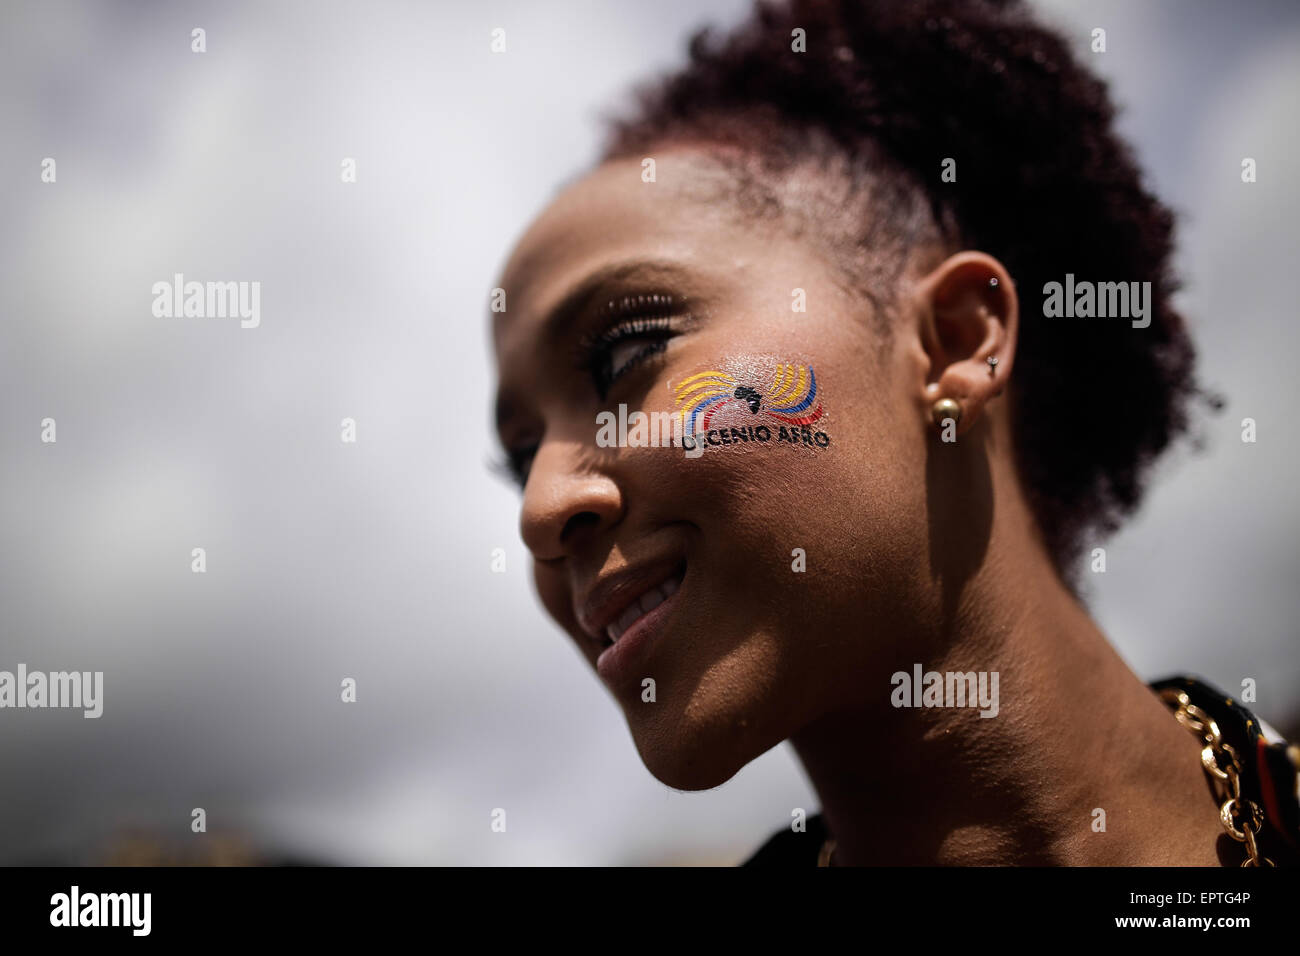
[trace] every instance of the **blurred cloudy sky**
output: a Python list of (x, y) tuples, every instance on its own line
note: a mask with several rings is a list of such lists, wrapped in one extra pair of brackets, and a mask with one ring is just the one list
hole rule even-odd
[[(146, 3), (8, 1), (0, 20), (0, 668), (104, 670), (105, 712), (0, 711), (0, 862), (96, 860), (119, 834), (134, 827), (185, 843), (192, 807), (206, 808), (210, 830), (245, 834), (267, 852), (342, 863), (565, 864), (739, 860), (814, 798), (786, 746), (767, 753), (718, 790), (693, 795), (664, 788), (642, 768), (618, 709), (535, 599), (517, 527), (517, 494), (490, 474), (488, 293), (513, 242), (559, 186), (595, 157), (598, 111), (618, 103), (633, 80), (681, 61), (687, 31), (706, 22), (735, 23), (744, 0), (420, 3)], [(1228, 397), (1227, 411), (1205, 424), (1206, 450), (1171, 456), (1147, 508), (1109, 548), (1109, 573), (1089, 578), (1095, 615), (1141, 676), (1195, 671), (1231, 691), (1257, 677), (1261, 716), (1293, 727), (1300, 689), (1295, 370), (1300, 360), (1296, 313), (1300, 4), (1166, 1), (1041, 4), (1084, 50), (1092, 26), (1107, 28), (1109, 52), (1092, 58), (1125, 108), (1122, 122), (1161, 195), (1183, 214), (1181, 264), (1206, 379)], [(157, 320), (150, 286), (174, 275), (262, 282), (261, 328), (242, 330), (235, 319)], [(358, 704), (339, 704), (341, 677), (358, 679)], [(1241, 157), (1258, 159), (1259, 183), (1240, 183)], [(508, 809), (508, 834), (489, 832), (491, 808)], [(359, 182), (339, 183), (342, 157), (358, 159)], [(191, 548), (207, 548), (208, 573), (190, 573)], [(1258, 420), (1257, 444), (1238, 440), (1243, 416)], [(508, 53), (489, 53), (492, 28), (507, 29)], [(40, 183), (40, 161), (57, 159), (57, 185)], [(42, 418), (57, 419), (57, 445), (39, 441)], [(357, 419), (358, 443), (340, 442), (341, 418)], [(489, 572), (492, 548), (507, 550), (507, 574)], [(207, 53), (189, 52), (194, 26), (207, 30)]]

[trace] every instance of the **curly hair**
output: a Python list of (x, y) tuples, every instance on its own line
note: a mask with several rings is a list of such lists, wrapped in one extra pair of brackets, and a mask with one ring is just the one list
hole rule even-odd
[[(720, 39), (707, 27), (693, 34), (688, 65), (637, 89), (630, 115), (608, 117), (602, 162), (677, 143), (711, 144), (736, 175), (736, 187), (753, 215), (797, 214), (799, 202), (782, 204), (776, 182), (807, 162), (835, 172), (845, 214), (817, 220), (852, 284), (881, 311), (892, 305), (902, 262), (935, 241), (941, 249), (977, 248), (1000, 259), (1026, 294), (1073, 272), (1082, 279), (1151, 282), (1151, 323), (1140, 330), (1126, 322), (1053, 320), (1023, 313), (1010, 395), (1017, 469), (1051, 557), (1068, 584), (1088, 535), (1111, 533), (1140, 503), (1151, 463), (1188, 427), (1188, 400), (1200, 391), (1193, 378), (1194, 347), (1171, 298), (1178, 286), (1171, 268), (1174, 215), (1145, 188), (1134, 154), (1112, 129), (1114, 110), (1104, 83), (1079, 64), (1068, 40), (1037, 23), (1020, 0), (801, 0), (760, 2), (750, 20)], [(956, 159), (957, 182), (942, 181), (941, 162)], [(1091, 414), (1070, 413), (1085, 390)]]

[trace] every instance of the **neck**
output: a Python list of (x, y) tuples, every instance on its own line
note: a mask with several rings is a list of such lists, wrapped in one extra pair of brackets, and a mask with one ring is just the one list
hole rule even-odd
[[(825, 820), (836, 841), (836, 865), (1220, 865), (1215, 843), (1222, 832), (1199, 760), (1199, 745), (1158, 698), (1121, 660), (1104, 636), (1044, 560), (1018, 560), (999, 544), (995, 527), (983, 565), (962, 586), (937, 640), (909, 645), (931, 647), (932, 659), (897, 664), (910, 680), (915, 662), (926, 672), (998, 672), (997, 716), (980, 717), (981, 707), (893, 707), (889, 695), (902, 693), (877, 673), (864, 674), (852, 701), (827, 713), (791, 739), (820, 799)], [(869, 695), (860, 690), (866, 679), (882, 683)]]

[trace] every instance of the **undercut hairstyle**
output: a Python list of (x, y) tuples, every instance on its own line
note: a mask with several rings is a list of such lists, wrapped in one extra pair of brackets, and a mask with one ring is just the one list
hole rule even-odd
[[(1152, 463), (1188, 426), (1192, 398), (1220, 404), (1194, 381), (1194, 345), (1170, 298), (1179, 286), (1171, 269), (1174, 217), (1147, 189), (1132, 152), (1112, 128), (1115, 111), (1104, 83), (1081, 65), (1075, 51), (1087, 52), (1089, 36), (1066, 38), (1038, 23), (1021, 0), (790, 0), (758, 3), (750, 19), (723, 36), (706, 27), (692, 35), (687, 65), (636, 89), (629, 108), (605, 117), (607, 139), (599, 161), (645, 156), (672, 145), (700, 146), (734, 173), (736, 197), (748, 216), (798, 222), (798, 232), (824, 242), (847, 286), (871, 303), (885, 335), (906, 267), (966, 248), (987, 252), (1007, 266), (1021, 297), (1019, 342), (1008, 390), (1017, 468), (1049, 553), (1066, 584), (1076, 586), (1080, 552), (1117, 528), (1139, 505)], [(1084, 282), (1150, 282), (1150, 326), (1141, 329), (1120, 318), (1046, 318), (1037, 303), (1046, 282), (1064, 282), (1067, 272)], [(822, 203), (786, 188), (795, 172), (815, 170), (824, 184)], [(955, 159), (956, 182), (941, 177), (945, 159)]]

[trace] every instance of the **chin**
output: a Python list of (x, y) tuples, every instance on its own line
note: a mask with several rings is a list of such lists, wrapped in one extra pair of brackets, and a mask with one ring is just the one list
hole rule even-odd
[(648, 771), (665, 786), (682, 791), (700, 791), (722, 786), (747, 764), (784, 739), (781, 735), (759, 733), (752, 721), (728, 712), (724, 708), (710, 709), (693, 700), (687, 710), (668, 710), (662, 702), (633, 704), (638, 710), (625, 709), (629, 726), (639, 754)]

